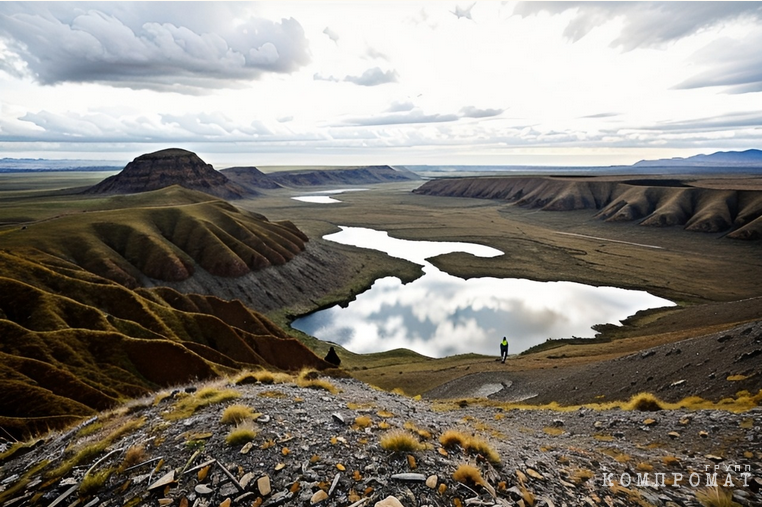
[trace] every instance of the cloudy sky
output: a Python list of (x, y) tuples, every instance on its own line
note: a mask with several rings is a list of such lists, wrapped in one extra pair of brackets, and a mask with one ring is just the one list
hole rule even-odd
[(127, 161), (143, 153), (173, 146), (193, 150), (218, 168), (238, 164), (532, 164), (543, 165), (628, 164), (639, 160), (762, 147), (762, 2), (448, 2), (276, 1), (270, 2), (52, 2), (0, 3), (0, 157), (88, 158)]

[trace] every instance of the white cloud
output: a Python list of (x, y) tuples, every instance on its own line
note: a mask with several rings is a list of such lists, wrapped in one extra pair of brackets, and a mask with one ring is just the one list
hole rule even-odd
[[(109, 83), (113, 85), (160, 90), (187, 91), (196, 88), (216, 88), (241, 85), (237, 81), (257, 79), (265, 73), (287, 73), (297, 70), (309, 61), (308, 44), (300, 24), (294, 18), (282, 19), (278, 22), (252, 17), (226, 19), (201, 31), (171, 22), (157, 22), (149, 11), (134, 27), (108, 11), (123, 8), (122, 3), (111, 7), (106, 2), (79, 12), (69, 19), (59, 14), (60, 6), (16, 4), (10, 13), (0, 13), (0, 36), (7, 48), (4, 69), (11, 68), (10, 61), (18, 71), (17, 60), (24, 60), (29, 75), (42, 84), (48, 85), (71, 82)], [(195, 3), (192, 9), (202, 18), (210, 6)]]

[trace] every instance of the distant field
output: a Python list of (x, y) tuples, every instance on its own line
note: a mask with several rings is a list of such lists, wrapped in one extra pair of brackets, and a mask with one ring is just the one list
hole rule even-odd
[(91, 186), (116, 173), (118, 171), (59, 171), (57, 172), (30, 172), (0, 173), (0, 199), (8, 197), (16, 197), (36, 192), (84, 186)]

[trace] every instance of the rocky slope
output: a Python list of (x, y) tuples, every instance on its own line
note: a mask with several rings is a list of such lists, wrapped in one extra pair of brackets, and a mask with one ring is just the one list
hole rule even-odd
[(131, 162), (119, 173), (86, 190), (87, 194), (130, 194), (157, 190), (174, 185), (178, 185), (188, 189), (195, 190), (226, 199), (237, 199), (253, 193), (232, 182), (224, 175), (205, 162), (193, 152), (176, 148), (171, 148), (139, 156)]
[[(524, 506), (615, 506), (692, 506), (712, 494), (745, 505), (762, 505), (760, 408), (740, 413), (715, 410), (647, 412), (582, 408), (569, 413), (473, 403), (437, 404), (379, 391), (352, 379), (294, 381), (249, 375), (225, 383), (189, 385), (130, 403), (124, 408), (97, 416), (64, 433), (54, 433), (24, 445), (10, 446), (0, 459), (0, 501), (5, 505), (135, 505), (225, 506), (234, 505), (431, 506), (473, 505)], [(720, 488), (707, 486), (707, 473), (715, 474)]]
[(609, 222), (633, 221), (645, 226), (682, 226), (685, 230), (712, 233), (726, 233), (728, 238), (753, 240), (762, 238), (762, 191), (712, 188), (703, 188), (688, 181), (664, 179), (638, 180), (621, 180), (609, 178), (515, 177), (481, 177), (477, 178), (445, 178), (429, 181), (414, 191), (419, 194), (504, 200), (525, 207), (553, 211), (589, 209), (597, 211), (596, 217)]

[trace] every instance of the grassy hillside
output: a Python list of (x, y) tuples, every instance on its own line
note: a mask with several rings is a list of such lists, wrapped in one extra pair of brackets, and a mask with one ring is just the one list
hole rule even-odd
[(242, 211), (227, 203), (204, 194), (176, 186), (132, 196), (120, 196), (98, 201), (81, 212), (72, 212), (34, 221), (23, 222), (15, 228), (2, 231), (3, 244), (11, 248), (31, 246), (61, 258), (71, 260), (90, 271), (130, 287), (142, 286), (145, 277), (167, 281), (186, 280), (199, 266), (215, 276), (232, 277), (274, 265), (282, 265), (303, 250), (307, 237), (289, 222), (274, 223), (255, 213)]

